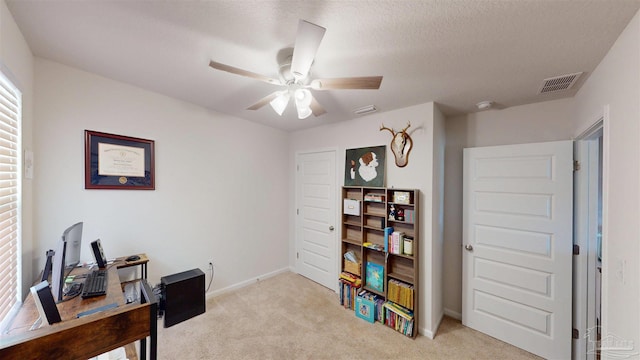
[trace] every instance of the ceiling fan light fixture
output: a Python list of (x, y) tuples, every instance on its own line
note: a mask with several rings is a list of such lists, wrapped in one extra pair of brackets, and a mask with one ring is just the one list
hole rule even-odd
[(300, 119), (304, 119), (308, 117), (312, 114), (312, 110), (308, 107), (299, 107), (299, 106), (297, 107), (298, 117)]
[(297, 89), (294, 94), (296, 106), (298, 114), (298, 119), (304, 119), (310, 116), (312, 113), (310, 106), (312, 100), (312, 96), (310, 91), (306, 89)]
[(283, 113), (289, 101), (290, 97), (290, 95), (288, 91), (282, 91), (279, 95), (270, 102), (270, 104), (273, 109), (278, 115), (282, 116)]

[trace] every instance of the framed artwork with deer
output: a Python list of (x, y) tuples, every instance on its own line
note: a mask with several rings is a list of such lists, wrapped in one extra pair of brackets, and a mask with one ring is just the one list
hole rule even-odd
[(385, 168), (386, 146), (381, 146), (350, 149), (346, 149), (345, 170), (345, 186), (358, 186), (381, 187), (385, 187)]

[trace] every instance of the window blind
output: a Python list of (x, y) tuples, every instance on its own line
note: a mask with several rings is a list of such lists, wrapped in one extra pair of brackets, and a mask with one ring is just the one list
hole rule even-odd
[(21, 93), (0, 73), (0, 116), (0, 328), (5, 325), (11, 313), (17, 309), (20, 304), (19, 292), (21, 280), (20, 259), (20, 225), (19, 211), (20, 195), (20, 134), (21, 112)]

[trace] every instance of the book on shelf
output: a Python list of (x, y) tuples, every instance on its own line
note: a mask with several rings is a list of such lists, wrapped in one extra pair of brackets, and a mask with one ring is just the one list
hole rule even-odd
[(380, 292), (384, 291), (384, 266), (373, 262), (367, 262), (366, 269), (366, 285), (370, 288), (376, 291)]
[(361, 285), (355, 285), (346, 280), (341, 278), (339, 281), (339, 300), (341, 305), (348, 309), (355, 309), (355, 301)]
[(389, 301), (384, 304), (385, 312), (385, 324), (390, 327), (393, 328), (397, 331), (402, 333), (407, 336), (413, 336), (413, 331), (414, 319), (413, 312)]
[(387, 293), (387, 299), (408, 309), (413, 310), (414, 308), (414, 286), (391, 278), (388, 282)]
[(388, 302), (385, 302), (384, 306), (387, 310), (391, 311), (400, 316), (406, 319), (411, 320), (413, 319), (413, 311), (412, 311), (401, 306), (390, 301), (386, 301)]
[(395, 231), (391, 232), (389, 248), (390, 246), (389, 252), (393, 254), (402, 254), (403, 252), (403, 248), (405, 232)]
[(413, 224), (415, 221), (415, 210), (414, 210), (409, 209), (405, 210), (405, 222)]
[(373, 302), (374, 306), (374, 321), (384, 322), (384, 307), (385, 299), (381, 296), (370, 292), (366, 290), (360, 290), (357, 297), (361, 297)]
[(365, 320), (373, 324), (375, 320), (375, 303), (371, 300), (364, 297), (358, 296), (356, 299), (355, 308), (355, 312), (356, 316)]
[(385, 200), (385, 196), (384, 194), (368, 193), (369, 194), (365, 194), (364, 199), (365, 201), (374, 202), (384, 202)]
[(358, 288), (361, 284), (361, 278), (352, 274), (348, 272), (341, 272), (339, 278), (351, 284), (351, 285), (358, 286)]
[(385, 252), (389, 252), (389, 239), (391, 235), (393, 232), (393, 227), (385, 227), (384, 230), (384, 250)]
[(375, 244), (370, 242), (365, 242), (364, 244), (363, 242), (363, 247), (369, 248), (372, 249), (379, 251), (384, 251), (384, 246), (379, 244)]

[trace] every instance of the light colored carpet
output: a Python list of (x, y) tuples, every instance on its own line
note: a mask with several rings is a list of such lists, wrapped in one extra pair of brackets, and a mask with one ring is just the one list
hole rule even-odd
[(419, 335), (416, 339), (410, 339), (379, 323), (372, 324), (356, 317), (353, 311), (345, 309), (339, 304), (337, 295), (328, 289), (297, 274), (284, 273), (243, 288), (208, 300), (206, 313), (167, 329), (160, 327), (158, 333), (158, 358), (163, 359), (384, 359), (538, 359), (534, 355), (461, 325), (459, 321), (445, 317), (434, 340)]

